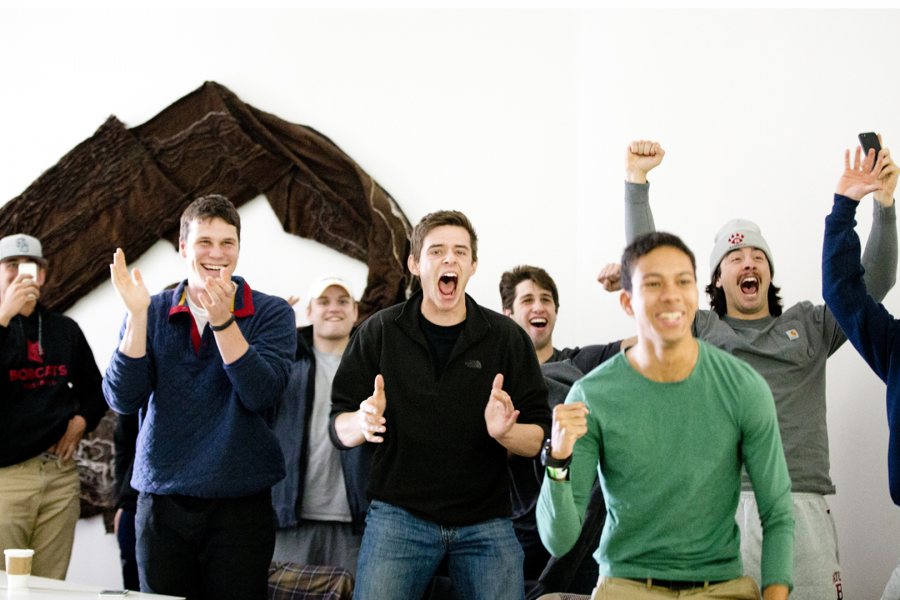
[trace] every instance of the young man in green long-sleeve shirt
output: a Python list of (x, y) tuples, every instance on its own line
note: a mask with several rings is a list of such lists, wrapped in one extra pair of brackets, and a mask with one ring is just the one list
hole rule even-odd
[(672, 597), (757, 599), (760, 593), (752, 578), (742, 576), (739, 532), (734, 516), (740, 491), (741, 467), (749, 473), (760, 509), (764, 539), (762, 586), (765, 600), (786, 599), (792, 583), (793, 521), (789, 480), (772, 397), (764, 380), (747, 364), (693, 337), (691, 328), (699, 303), (694, 256), (678, 237), (664, 233), (652, 233), (637, 239), (625, 251), (622, 262), (622, 307), (636, 320), (638, 344), (590, 373), (574, 385), (565, 403), (554, 409), (551, 444), (544, 452), (548, 469), (538, 506), (538, 525), (543, 542), (555, 557), (563, 554), (575, 543), (594, 478), (599, 474), (609, 513), (596, 555), (601, 575), (593, 598), (647, 599)]

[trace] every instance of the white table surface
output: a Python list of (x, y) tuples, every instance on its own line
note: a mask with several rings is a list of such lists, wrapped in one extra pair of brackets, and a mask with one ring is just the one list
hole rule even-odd
[[(30, 577), (28, 589), (21, 589), (9, 590), (7, 586), (7, 575), (5, 571), (0, 570), (0, 600), (45, 600), (56, 599), (79, 600), (99, 600), (99, 591), (104, 588), (97, 586), (86, 585), (35, 576)], [(178, 597), (135, 592), (131, 591), (125, 597), (126, 599), (139, 600), (137, 599), (152, 600), (174, 599)]]

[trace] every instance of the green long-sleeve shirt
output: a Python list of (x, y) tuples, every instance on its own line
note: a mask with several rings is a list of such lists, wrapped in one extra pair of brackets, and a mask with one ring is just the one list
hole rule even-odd
[(724, 580), (741, 576), (740, 537), (734, 517), (740, 490), (741, 465), (745, 465), (753, 482), (763, 526), (762, 586), (778, 583), (792, 585), (793, 519), (789, 480), (771, 394), (764, 380), (746, 363), (700, 341), (698, 360), (690, 376), (680, 382), (662, 383), (649, 380), (633, 369), (624, 353), (602, 365), (575, 384), (565, 402), (585, 402), (590, 410), (587, 434), (576, 443), (570, 470), (571, 482), (556, 482), (545, 477), (538, 506), (538, 526), (543, 542), (555, 557), (564, 554), (576, 541), (595, 475), (599, 474), (609, 514), (595, 556), (602, 575), (631, 578), (650, 577), (677, 580)]
[[(830, 476), (829, 444), (826, 414), (826, 361), (847, 339), (827, 306), (804, 301), (785, 308), (781, 315), (750, 319), (735, 319), (727, 316), (719, 317), (714, 311), (698, 310), (692, 330), (695, 336), (748, 362), (767, 382), (774, 397), (793, 493), (835, 494), (835, 487)], [(885, 207), (874, 201), (871, 230), (863, 254), (864, 280), (869, 292), (876, 301), (881, 301), (896, 281), (898, 250), (895, 206)], [(649, 201), (649, 184), (625, 183), (625, 227), (627, 244), (639, 235), (656, 229)], [(749, 483), (745, 480), (743, 490), (750, 490)]]

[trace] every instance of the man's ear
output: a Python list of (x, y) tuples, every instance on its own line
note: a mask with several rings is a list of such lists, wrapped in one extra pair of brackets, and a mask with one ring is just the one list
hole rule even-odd
[(413, 275), (417, 276), (421, 275), (420, 274), (418, 266), (418, 263), (411, 254), (408, 257), (407, 264), (408, 268)]
[(179, 239), (179, 253), (182, 257), (186, 257), (186, 245), (184, 240), (183, 239)]
[(511, 316), (513, 312), (511, 309), (503, 308), (503, 314), (506, 316), (511, 317)]
[(633, 308), (631, 304), (631, 294), (625, 290), (621, 290), (619, 298), (621, 306), (626, 314), (633, 317), (634, 313)]

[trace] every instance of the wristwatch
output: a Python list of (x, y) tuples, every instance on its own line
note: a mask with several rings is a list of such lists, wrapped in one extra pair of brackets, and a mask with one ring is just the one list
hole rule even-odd
[(569, 467), (572, 459), (571, 455), (564, 459), (557, 459), (553, 457), (551, 451), (552, 451), (551, 438), (547, 438), (544, 443), (540, 454), (541, 464), (545, 467), (561, 469), (565, 469)]

